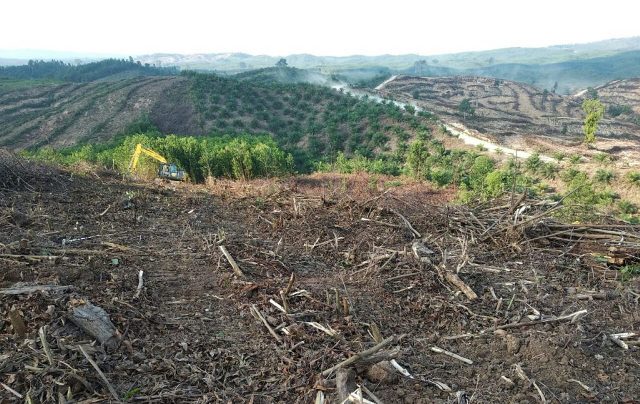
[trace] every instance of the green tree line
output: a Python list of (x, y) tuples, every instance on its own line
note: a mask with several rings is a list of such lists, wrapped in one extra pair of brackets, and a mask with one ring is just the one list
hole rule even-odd
[[(161, 154), (169, 161), (175, 163), (187, 173), (191, 181), (202, 182), (208, 177), (223, 177), (235, 179), (249, 179), (259, 177), (272, 177), (290, 174), (293, 170), (293, 159), (291, 155), (281, 150), (272, 139), (266, 136), (212, 136), (200, 137), (169, 135), (164, 136), (142, 133), (123, 137), (115, 143), (99, 145), (90, 144), (58, 150), (48, 147), (26, 152), (27, 156), (46, 161), (69, 165), (84, 162), (92, 163), (108, 168), (112, 168), (124, 173), (129, 171), (129, 165), (135, 148), (138, 143)], [(158, 162), (144, 155), (140, 159), (139, 172), (148, 175), (155, 173)]]

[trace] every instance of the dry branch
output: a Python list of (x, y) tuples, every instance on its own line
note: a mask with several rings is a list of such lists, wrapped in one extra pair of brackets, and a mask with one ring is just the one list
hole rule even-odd
[(11, 295), (28, 294), (41, 291), (62, 291), (74, 288), (71, 286), (47, 285), (34, 285), (14, 284), (11, 288), (0, 289), (0, 294), (5, 295)]
[(244, 274), (234, 259), (227, 250), (225, 246), (220, 245), (219, 248), (231, 266), (235, 274), (240, 277), (244, 278), (245, 276)]
[(102, 381), (103, 381), (116, 402), (121, 402), (118, 394), (108, 380), (97, 364), (90, 356), (85, 350), (82, 345), (78, 345), (79, 349), (92, 366), (96, 371)]
[(378, 344), (373, 347), (361, 352), (356, 354), (349, 358), (326, 370), (322, 371), (322, 376), (327, 376), (336, 370), (361, 360), (377, 352), (383, 348), (397, 341), (399, 339), (393, 336), (387, 338)]
[(278, 335), (267, 321), (260, 311), (259, 311), (255, 305), (252, 305), (251, 308), (252, 311), (256, 317), (256, 318), (260, 320), (268, 330), (271, 335), (279, 342), (282, 342), (282, 338)]

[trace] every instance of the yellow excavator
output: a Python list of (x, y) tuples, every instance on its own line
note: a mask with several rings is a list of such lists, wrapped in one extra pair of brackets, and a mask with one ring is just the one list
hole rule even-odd
[(136, 171), (141, 154), (144, 154), (160, 162), (157, 173), (158, 177), (173, 180), (182, 181), (186, 179), (185, 171), (178, 168), (176, 164), (170, 163), (160, 154), (150, 149), (143, 147), (142, 144), (137, 144), (131, 160), (129, 168), (132, 172)]

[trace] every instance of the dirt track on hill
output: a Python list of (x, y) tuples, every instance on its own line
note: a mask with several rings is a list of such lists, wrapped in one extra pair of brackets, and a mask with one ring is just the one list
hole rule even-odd
[[(61, 396), (76, 400), (109, 400), (112, 393), (79, 349), (79, 345), (94, 359), (118, 397), (139, 402), (312, 402), (322, 393), (332, 403), (338, 402), (333, 373), (323, 378), (319, 373), (376, 344), (376, 338), (398, 337), (385, 353), (408, 371), (411, 377), (356, 364), (355, 380), (384, 402), (448, 403), (462, 390), (474, 403), (537, 402), (543, 394), (549, 402), (633, 402), (640, 394), (638, 337), (627, 338), (628, 351), (613, 343), (609, 334), (640, 331), (638, 281), (620, 282), (618, 268), (596, 261), (587, 253), (599, 244), (559, 243), (545, 237), (545, 221), (524, 232), (501, 233), (502, 237), (478, 238), (496, 210), (473, 210), (445, 205), (452, 195), (417, 183), (391, 184), (385, 178), (329, 175), (246, 182), (217, 181), (205, 187), (185, 184), (123, 182), (108, 173), (75, 174), (17, 161), (0, 188), (0, 289), (28, 284), (73, 286), (71, 290), (0, 295), (0, 383), (0, 399), (10, 402), (29, 396), (35, 402), (51, 402)], [(88, 301), (105, 309), (118, 331), (118, 344), (111, 348), (101, 345), (68, 320), (70, 310)], [(472, 299), (447, 280), (453, 272), (479, 297)], [(218, 246), (225, 246), (245, 276), (236, 276)], [(472, 365), (431, 350), (437, 346), (473, 361)], [(18, 335), (9, 313), (16, 313), (25, 323), (24, 335)], [(52, 362), (45, 353), (37, 331), (44, 325)], [(253, 306), (265, 319), (277, 337), (254, 315)], [(433, 251), (413, 254), (416, 242)], [(138, 274), (142, 269), (144, 283), (137, 299)], [(638, 251), (630, 248), (624, 259), (637, 259)], [(564, 321), (561, 316), (583, 311), (587, 313)], [(271, 301), (284, 306), (283, 295), (288, 307), (284, 314)], [(637, 235), (637, 227), (624, 230)]]

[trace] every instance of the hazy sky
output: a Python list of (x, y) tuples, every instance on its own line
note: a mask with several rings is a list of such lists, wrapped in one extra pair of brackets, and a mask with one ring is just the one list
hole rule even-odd
[(244, 52), (255, 54), (284, 55), (295, 53), (310, 53), (318, 55), (381, 54), (419, 53), (424, 55), (517, 46), (526, 47), (585, 42), (611, 38), (640, 35), (640, 3), (636, 0), (612, 0), (593, 2), (589, 0), (541, 0), (529, 1), (467, 0), (409, 1), (403, 0), (371, 1), (325, 0), (318, 1), (292, 0), (239, 0), (217, 1), (174, 0), (169, 2), (140, 0), (81, 1), (77, 0), (9, 0), (3, 2), (0, 29), (0, 49), (40, 49), (130, 55), (160, 52), (191, 53)]

